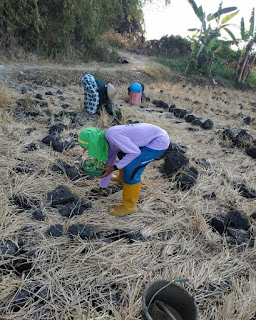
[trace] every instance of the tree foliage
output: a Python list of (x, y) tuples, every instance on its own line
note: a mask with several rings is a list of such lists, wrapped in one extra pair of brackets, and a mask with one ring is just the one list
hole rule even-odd
[(135, 32), (144, 33), (141, 25), (143, 21), (142, 11), (141, 8), (142, 4), (141, 0), (110, 0), (106, 1), (100, 0), (1, 0), (0, 5), (0, 41), (1, 49), (13, 48), (15, 46), (20, 46), (27, 50), (40, 53), (41, 52), (47, 53), (47, 55), (53, 55), (60, 52), (66, 52), (71, 48), (88, 50), (92, 47), (100, 43), (101, 35), (105, 32), (112, 28), (120, 32)]

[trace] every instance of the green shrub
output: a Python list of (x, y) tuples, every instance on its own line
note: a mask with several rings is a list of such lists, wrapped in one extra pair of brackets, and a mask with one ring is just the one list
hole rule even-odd
[(180, 59), (178, 58), (183, 57), (189, 55), (190, 51), (190, 43), (187, 39), (183, 38), (180, 36), (172, 36), (174, 35), (168, 36), (167, 35), (158, 40), (152, 40), (148, 41), (147, 46), (147, 50), (148, 54), (153, 55), (159, 55), (166, 58), (175, 58)]
[(234, 76), (234, 69), (226, 66), (221, 63), (216, 63), (213, 65), (212, 72), (212, 76), (217, 77), (215, 76), (222, 78), (230, 80), (233, 80)]
[(184, 73), (185, 71), (186, 66), (188, 58), (187, 57), (178, 59), (170, 59), (159, 57), (154, 57), (153, 59), (154, 61), (159, 63), (163, 65), (181, 73)]
[(246, 82), (248, 85), (252, 85), (255, 86), (256, 84), (256, 73), (255, 71), (251, 71), (246, 81)]

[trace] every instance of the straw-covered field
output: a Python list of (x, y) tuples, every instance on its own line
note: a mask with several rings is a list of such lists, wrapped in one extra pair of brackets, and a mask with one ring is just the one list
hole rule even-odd
[[(214, 87), (199, 79), (188, 80), (157, 65), (149, 63), (140, 70), (129, 64), (114, 66), (94, 65), (94, 72), (89, 65), (71, 69), (36, 69), (2, 72), (0, 102), (1, 123), (0, 178), (1, 184), (0, 223), (1, 227), (0, 242), (0, 319), (11, 320), (66, 320), (105, 319), (126, 320), (141, 319), (141, 298), (144, 288), (153, 281), (161, 279), (188, 278), (188, 282), (182, 284), (195, 299), (201, 320), (256, 320), (256, 245), (254, 241), (256, 232), (256, 174), (254, 153), (256, 134), (256, 113), (255, 92), (241, 91), (219, 86)], [(187, 170), (184, 166), (171, 176), (166, 173), (166, 155), (146, 168), (142, 178), (142, 187), (137, 212), (121, 218), (108, 215), (108, 209), (122, 203), (122, 191), (117, 183), (111, 182), (103, 197), (95, 197), (94, 189), (98, 189), (99, 179), (88, 178), (80, 169), (82, 150), (76, 143), (76, 137), (82, 128), (94, 126), (103, 130), (118, 123), (106, 113), (96, 117), (88, 117), (83, 110), (83, 91), (80, 78), (89, 70), (105, 82), (112, 82), (118, 90), (116, 102), (123, 114), (122, 124), (134, 121), (151, 123), (160, 126), (168, 132), (172, 144), (186, 156), (197, 175), (189, 188), (180, 188), (176, 178)], [(131, 82), (136, 80), (145, 83), (145, 99), (140, 107), (127, 104), (127, 88)], [(184, 109), (204, 121), (211, 118), (215, 126), (208, 130), (191, 123), (169, 111), (169, 107), (175, 104), (176, 108)], [(52, 192), (62, 185), (70, 192), (70, 202), (53, 204), (51, 200)], [(75, 236), (73, 232), (81, 223), (88, 235)], [(156, 104), (153, 100), (160, 100), (168, 104), (168, 109)], [(46, 142), (48, 134), (56, 134), (57, 139)], [(50, 228), (58, 224), (56, 237)], [(231, 138), (224, 135), (227, 130), (234, 133)], [(242, 139), (238, 141), (237, 134), (242, 131)], [(221, 232), (216, 230), (219, 226), (224, 228)]]

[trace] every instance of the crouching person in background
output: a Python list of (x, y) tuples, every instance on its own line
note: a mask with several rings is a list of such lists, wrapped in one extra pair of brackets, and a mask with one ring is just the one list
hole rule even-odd
[[(135, 123), (137, 124), (121, 125), (114, 126), (104, 131), (100, 131), (96, 128), (88, 128), (81, 131), (78, 138), (78, 142), (83, 148), (88, 150), (88, 155), (94, 158), (103, 159), (107, 159), (106, 167), (102, 169), (106, 172), (101, 176), (100, 189), (102, 193), (109, 183), (113, 172), (118, 170), (120, 174), (112, 180), (122, 182), (123, 188), (123, 204), (109, 210), (109, 214), (117, 216), (124, 216), (136, 211), (136, 205), (139, 197), (141, 186), (141, 176), (146, 166), (165, 152), (169, 145), (170, 141), (169, 137), (166, 131), (154, 125), (145, 123)], [(117, 157), (120, 152), (123, 154), (122, 160), (117, 161)]]
[(143, 84), (142, 84), (138, 82), (133, 82), (128, 88), (129, 102), (132, 104), (136, 105), (140, 105), (142, 101), (143, 97), (144, 88)]

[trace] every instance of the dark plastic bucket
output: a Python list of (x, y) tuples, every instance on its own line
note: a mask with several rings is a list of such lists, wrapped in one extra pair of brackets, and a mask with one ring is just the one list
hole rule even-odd
[[(160, 301), (171, 307), (177, 311), (182, 318), (182, 320), (198, 320), (198, 312), (193, 297), (181, 286), (175, 283), (172, 283), (162, 290), (156, 295), (152, 301), (153, 304), (155, 300), (156, 301)], [(142, 297), (142, 315), (144, 320), (159, 320), (157, 319), (153, 319), (150, 315), (148, 307), (151, 300), (155, 293), (169, 283), (169, 281), (164, 280), (160, 280), (154, 282), (147, 286), (143, 292)]]

